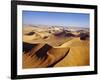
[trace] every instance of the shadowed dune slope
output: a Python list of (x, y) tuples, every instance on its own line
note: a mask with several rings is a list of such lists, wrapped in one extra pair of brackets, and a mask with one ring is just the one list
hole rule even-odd
[(32, 44), (24, 42), (23, 43), (23, 52), (26, 53), (28, 52), (38, 44)]

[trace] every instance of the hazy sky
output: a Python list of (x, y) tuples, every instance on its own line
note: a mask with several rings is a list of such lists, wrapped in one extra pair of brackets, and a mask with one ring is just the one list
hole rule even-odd
[(23, 24), (32, 24), (30, 25), (35, 24), (51, 25), (66, 26), (70, 26), (83, 27), (89, 27), (89, 16), (90, 18), (89, 14), (79, 13), (68, 13), (54, 12), (42, 12), (28, 11), (23, 11), (22, 16)]

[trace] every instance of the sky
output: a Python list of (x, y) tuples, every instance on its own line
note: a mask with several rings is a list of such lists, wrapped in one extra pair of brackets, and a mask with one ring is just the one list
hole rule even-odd
[(42, 25), (52, 25), (56, 26), (54, 25), (61, 26), (68, 26), (83, 27), (89, 27), (89, 23), (90, 19), (89, 21), (90, 17), (89, 14), (83, 13), (69, 13), (65, 12), (67, 13), (61, 12), (40, 12), (36, 11), (38, 12), (32, 11), (23, 11), (22, 14), (22, 20), (23, 24), (30, 25), (35, 25), (33, 24)]

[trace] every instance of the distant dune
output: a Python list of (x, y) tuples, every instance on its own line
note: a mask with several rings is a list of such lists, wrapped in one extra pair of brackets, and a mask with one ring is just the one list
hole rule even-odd
[[(78, 28), (76, 29), (70, 30), (70, 28), (64, 30), (63, 28), (57, 27), (59, 28), (51, 27), (45, 28), (37, 26), (27, 26), (23, 27), (23, 58), (22, 62), (23, 62), (22, 66), (24, 69), (29, 68), (38, 68), (55, 67), (59, 67), (76, 66), (85, 66), (90, 64), (90, 60), (89, 62), (90, 56), (89, 51), (90, 49), (89, 44), (89, 31), (88, 29), (78, 30)], [(82, 29), (81, 27), (80, 29)]]
[(64, 31), (56, 33), (53, 35), (60, 37), (75, 37), (75, 35), (70, 32), (67, 32)]

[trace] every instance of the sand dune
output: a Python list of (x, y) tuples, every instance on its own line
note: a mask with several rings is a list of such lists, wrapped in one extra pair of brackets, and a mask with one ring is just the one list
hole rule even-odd
[(59, 67), (76, 66), (84, 66), (89, 65), (90, 61), (88, 60), (90, 59), (89, 56), (90, 55), (89, 48), (89, 39), (86, 39), (90, 37), (88, 35), (89, 33), (84, 34), (84, 36), (78, 34), (81, 32), (71, 32), (70, 30), (60, 31), (59, 32), (54, 30), (53, 29), (53, 33), (47, 28), (45, 29), (37, 27), (25, 27), (25, 29), (23, 29), (23, 52), (22, 56), (23, 54), (22, 62), (23, 62), (22, 66), (24, 69), (29, 68), (38, 68), (55, 67)]
[(69, 46), (70, 48), (70, 50), (67, 56), (61, 61), (54, 66), (55, 67), (59, 67), (72, 66), (84, 66), (89, 65), (89, 54), (90, 56), (89, 51), (89, 42), (87, 41), (81, 41), (78, 39), (73, 39), (73, 40), (68, 42), (68, 43), (63, 44), (62, 46)]
[[(80, 66), (89, 65), (89, 48), (88, 44), (89, 45), (88, 41), (82, 41), (78, 38), (74, 38), (76, 39), (73, 39), (69, 41), (68, 42), (61, 45), (62, 46), (54, 47), (49, 46), (51, 45), (43, 44), (39, 44), (28, 53), (29, 54), (31, 55), (24, 54), (23, 61), (24, 61), (23, 66), (24, 64), (23, 68), (30, 68), (45, 67), (54, 67), (52, 66), (57, 67), (76, 66)], [(73, 44), (74, 43), (76, 44)], [(26, 56), (28, 57), (25, 57)]]
[(25, 54), (23, 54), (23, 68), (33, 68), (42, 67), (46, 67), (50, 66), (54, 64), (66, 55), (68, 54), (69, 48), (65, 47), (66, 48), (59, 48), (61, 47), (57, 48), (54, 48), (47, 44), (42, 45), (44, 44), (40, 44), (40, 46), (39, 44), (37, 48), (37, 45), (35, 49), (34, 47), (29, 53)]

